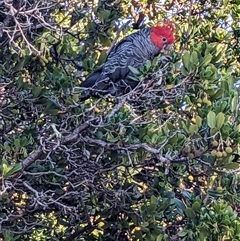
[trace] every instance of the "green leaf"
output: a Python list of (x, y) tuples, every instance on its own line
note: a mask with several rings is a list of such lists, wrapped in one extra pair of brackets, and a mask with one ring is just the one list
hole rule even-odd
[(216, 119), (216, 128), (219, 130), (223, 125), (225, 121), (225, 115), (221, 112), (217, 114)]
[(11, 168), (8, 167), (8, 171), (6, 172), (4, 176), (5, 178), (8, 177), (12, 176), (13, 174), (21, 170), (22, 169), (22, 165), (19, 163), (16, 164)]
[(98, 15), (100, 20), (101, 20), (102, 23), (106, 22), (104, 21), (108, 19), (111, 13), (109, 10), (103, 10), (101, 11), (100, 11)]
[[(138, 223), (138, 219), (136, 215), (134, 214), (129, 214), (129, 216), (135, 225), (139, 224)], [(95, 205), (96, 205), (96, 204), (95, 203)]]
[(100, 41), (103, 46), (110, 46), (111, 44), (111, 42), (108, 36), (107, 35), (102, 33), (101, 35), (100, 33), (98, 37)]
[(147, 60), (144, 66), (146, 70), (146, 72), (150, 70), (151, 66), (151, 61)]
[(151, 143), (154, 144), (156, 143), (158, 138), (158, 134), (153, 134), (151, 138)]
[(98, 59), (98, 64), (100, 65), (104, 63), (106, 61), (107, 55), (106, 51), (101, 51), (101, 53)]
[(150, 199), (150, 203), (152, 204), (156, 204), (157, 203), (157, 199), (153, 194)]
[(42, 87), (40, 86), (33, 86), (32, 88), (32, 92), (34, 97), (38, 97), (40, 94), (42, 90)]
[(218, 129), (217, 128), (214, 128), (210, 129), (210, 136), (211, 136), (215, 135), (218, 131)]
[(201, 206), (200, 202), (199, 201), (195, 201), (192, 206), (193, 210), (196, 211), (200, 210)]
[(188, 127), (189, 126), (185, 125), (189, 123), (182, 121), (180, 122), (181, 128), (183, 128), (188, 134)]
[(199, 235), (199, 237), (200, 241), (206, 241), (207, 240), (208, 232), (207, 230), (201, 229)]
[(194, 219), (196, 216), (196, 214), (192, 208), (187, 207), (184, 212), (185, 212), (186, 216), (190, 219)]
[(5, 241), (14, 241), (19, 239), (21, 237), (18, 235), (16, 235), (11, 232), (12, 231), (6, 230), (3, 229), (2, 231), (2, 235), (3, 235)]
[(152, 214), (156, 211), (157, 205), (153, 203), (152, 202), (149, 206), (148, 210), (149, 214)]
[(193, 51), (190, 58), (191, 63), (194, 63), (192, 64), (197, 65), (199, 61), (198, 59), (198, 55), (196, 51)]
[(190, 61), (190, 57), (191, 57), (189, 53), (187, 52), (185, 52), (182, 57), (182, 60), (183, 64), (187, 71), (189, 71)]
[(162, 211), (166, 210), (169, 206), (171, 202), (171, 199), (166, 199), (168, 200), (164, 200), (158, 208), (158, 210)]
[(198, 132), (198, 126), (194, 124), (190, 126), (189, 129), (189, 133), (192, 135)]
[(216, 100), (222, 97), (223, 93), (224, 93), (223, 89), (218, 89), (212, 97), (212, 98)]
[(216, 126), (216, 114), (212, 111), (210, 111), (207, 115), (207, 123), (210, 128), (215, 128)]
[(175, 134), (175, 136), (169, 139), (168, 142), (169, 144), (174, 145), (176, 142), (177, 144), (178, 138)]
[(184, 66), (181, 66), (180, 70), (183, 76), (188, 76), (188, 72)]
[(13, 71), (14, 72), (16, 72), (22, 69), (25, 63), (25, 58), (23, 58), (14, 66)]
[(157, 237), (156, 241), (162, 241), (164, 237), (163, 234), (159, 234)]
[(201, 63), (201, 65), (206, 65), (211, 62), (212, 58), (212, 56), (209, 52), (209, 54), (207, 54), (204, 58)]
[(239, 98), (238, 95), (236, 95), (232, 98), (231, 105), (231, 111), (234, 112), (237, 110), (238, 98)]
[(20, 141), (21, 140), (17, 138), (15, 139), (14, 140), (14, 144), (16, 148), (22, 147), (21, 146)]
[(57, 115), (59, 112), (59, 110), (57, 109), (46, 109), (45, 112), (52, 115)]
[(223, 195), (223, 194), (218, 192), (215, 190), (208, 190), (207, 192), (210, 196), (215, 197), (222, 197)]
[(228, 102), (226, 101), (221, 101), (220, 110), (222, 112), (224, 112), (225, 108), (227, 108), (228, 104)]
[(225, 165), (222, 167), (229, 170), (230, 169), (236, 169), (240, 168), (240, 164), (238, 163), (229, 163)]
[(137, 69), (135, 67), (129, 66), (128, 67), (132, 73), (134, 73), (136, 75), (141, 75), (141, 72)]
[(165, 136), (160, 136), (158, 139), (158, 144), (163, 144), (167, 139), (167, 137)]
[(10, 167), (5, 163), (3, 163), (2, 166), (2, 173), (4, 177), (6, 174), (10, 169)]
[(119, 141), (119, 137), (118, 136), (114, 137), (112, 134), (108, 133), (107, 136), (107, 141), (112, 142), (110, 143), (115, 143), (115, 142)]
[(229, 2), (229, 0), (223, 0), (224, 9), (225, 8), (226, 8)]
[(196, 116), (196, 123), (197, 127), (201, 127), (202, 125), (202, 118), (200, 116)]
[(10, 152), (11, 150), (11, 148), (8, 142), (4, 142), (4, 149), (6, 152)]
[(179, 231), (178, 234), (179, 237), (185, 237), (188, 233), (188, 231), (187, 231), (183, 229), (184, 230)]

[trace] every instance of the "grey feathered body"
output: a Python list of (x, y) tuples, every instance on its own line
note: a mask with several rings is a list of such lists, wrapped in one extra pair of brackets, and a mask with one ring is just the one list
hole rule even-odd
[(110, 52), (107, 58), (105, 63), (88, 76), (86, 80), (80, 84), (80, 88), (81, 87), (89, 88), (85, 91), (87, 91), (86, 96), (82, 98), (83, 100), (88, 98), (91, 96), (99, 96), (108, 94), (115, 95), (123, 94), (129, 91), (137, 86), (138, 81), (131, 79), (135, 76), (130, 70), (128, 66), (131, 66), (138, 69), (142, 67), (146, 62), (148, 60), (152, 61), (160, 52), (162, 50), (156, 46), (150, 39), (151, 28), (145, 28), (124, 38), (117, 44), (113, 48)]

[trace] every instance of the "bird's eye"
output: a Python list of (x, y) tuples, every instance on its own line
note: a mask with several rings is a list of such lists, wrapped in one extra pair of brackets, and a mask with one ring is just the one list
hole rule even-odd
[(167, 40), (164, 36), (162, 39), (163, 44), (164, 43), (168, 42), (167, 41)]

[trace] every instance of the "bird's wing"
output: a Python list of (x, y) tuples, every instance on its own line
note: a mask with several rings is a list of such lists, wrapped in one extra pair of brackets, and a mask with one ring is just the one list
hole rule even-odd
[(133, 64), (134, 60), (133, 51), (133, 44), (131, 40), (122, 40), (112, 49), (107, 58), (106, 62), (87, 77), (86, 80), (81, 83), (80, 86), (81, 87), (89, 88), (94, 86), (96, 83), (100, 82), (104, 79), (108, 78), (114, 82), (119, 81), (117, 80), (123, 79), (127, 76), (130, 70), (128, 66)]
[(114, 82), (112, 84), (124, 79), (128, 76), (134, 76), (130, 72), (129, 66), (138, 67), (140, 66), (139, 62), (143, 61), (141, 52), (141, 48), (134, 43), (134, 37), (135, 33), (121, 40), (117, 45), (116, 44), (110, 52), (104, 64), (98, 68), (91, 74), (87, 78), (87, 79), (80, 84), (80, 87), (91, 88), (89, 87), (94, 87), (95, 90), (99, 88), (103, 90), (109, 88), (109, 84), (111, 85), (110, 81)]
[(101, 79), (101, 76), (103, 65), (98, 68), (86, 78), (86, 80), (81, 83), (80, 86), (81, 87), (89, 88), (95, 85), (98, 80)]
[(124, 78), (129, 74), (130, 70), (128, 67), (129, 65), (134, 66), (135, 59), (133, 58), (135, 57), (134, 52), (134, 45), (132, 39), (126, 38), (119, 42), (110, 52), (104, 65), (103, 64), (102, 75), (103, 77), (107, 76), (114, 82)]

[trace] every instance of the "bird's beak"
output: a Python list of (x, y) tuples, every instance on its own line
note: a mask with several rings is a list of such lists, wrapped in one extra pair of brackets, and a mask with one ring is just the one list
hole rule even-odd
[(161, 50), (161, 53), (163, 53), (167, 51), (172, 51), (173, 49), (173, 44), (167, 44), (166, 46), (165, 44)]

